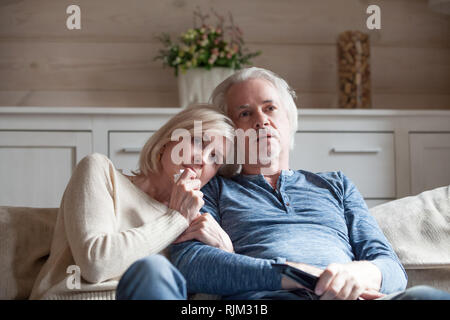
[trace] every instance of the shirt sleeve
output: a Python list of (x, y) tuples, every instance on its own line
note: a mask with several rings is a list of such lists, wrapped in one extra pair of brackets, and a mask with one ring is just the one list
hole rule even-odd
[[(187, 288), (190, 293), (203, 293), (219, 295), (231, 295), (248, 291), (279, 290), (281, 287), (281, 275), (277, 269), (272, 267), (272, 263), (277, 262), (279, 263), (284, 261), (254, 258), (243, 255), (227, 252), (222, 250), (202, 243), (198, 241), (188, 241), (170, 246), (170, 255), (172, 263), (178, 268), (185, 278), (187, 282)], [(201, 211), (210, 213), (220, 224), (220, 217), (217, 202), (219, 190), (217, 178), (213, 178), (202, 190), (204, 197), (205, 204)]]
[(349, 234), (350, 243), (353, 249), (356, 260), (364, 260), (369, 261), (376, 265), (380, 270), (382, 274), (382, 282), (380, 292), (387, 294), (399, 291), (403, 291), (406, 287), (407, 281), (407, 275), (395, 252), (379, 227), (375, 219), (370, 213), (362, 196), (350, 179), (345, 176), (342, 172), (337, 172), (341, 176), (341, 180), (343, 184), (343, 202)]

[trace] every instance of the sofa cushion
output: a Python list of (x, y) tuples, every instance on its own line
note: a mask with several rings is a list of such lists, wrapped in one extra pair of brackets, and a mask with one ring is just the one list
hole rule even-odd
[(446, 186), (427, 191), (415, 196), (407, 197), (393, 201), (374, 207), (370, 211), (375, 218), (396, 252), (405, 268), (412, 269), (418, 269), (434, 267), (450, 267), (450, 186)]
[(427, 285), (445, 291), (450, 292), (450, 267), (445, 268), (441, 268), (419, 269), (407, 269), (406, 271), (408, 275), (408, 286), (406, 287), (411, 287), (419, 285)]
[(56, 222), (58, 208), (0, 207), (0, 299), (27, 299), (30, 293), (35, 280), (42, 266), (49, 255), (54, 226)]
[(416, 196), (407, 197), (383, 204), (370, 209), (375, 218), (396, 252), (405, 268), (408, 276), (408, 287), (419, 285), (428, 285), (443, 290), (450, 291), (450, 185), (432, 190), (426, 191)]

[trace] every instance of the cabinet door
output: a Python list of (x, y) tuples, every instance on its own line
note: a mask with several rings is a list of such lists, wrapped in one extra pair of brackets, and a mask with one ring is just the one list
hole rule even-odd
[(7, 206), (54, 207), (59, 207), (62, 195), (76, 165), (83, 157), (91, 153), (91, 132), (60, 132), (14, 131), (0, 131), (0, 205)]
[(291, 151), (290, 164), (291, 169), (300, 169), (313, 172), (341, 171), (352, 180), (365, 199), (382, 200), (375, 203), (396, 198), (395, 185), (395, 168), (394, 137), (392, 133), (339, 132), (297, 132), (295, 136), (295, 149)]
[(415, 195), (421, 192), (443, 186), (450, 185), (450, 133), (409, 133), (410, 147), (411, 171), (411, 193)]
[(123, 173), (127, 174), (131, 174), (131, 171), (138, 169), (139, 155), (142, 148), (153, 133), (152, 131), (136, 132), (112, 131), (109, 134), (109, 156), (116, 168), (122, 170)]

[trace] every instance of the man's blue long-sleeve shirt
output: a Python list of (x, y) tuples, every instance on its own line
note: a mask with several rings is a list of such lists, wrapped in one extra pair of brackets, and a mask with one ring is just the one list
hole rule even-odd
[(231, 295), (249, 291), (279, 290), (281, 285), (281, 276), (271, 263), (288, 261), (304, 263), (325, 269), (330, 263), (346, 263), (356, 260), (368, 260), (377, 266), (382, 274), (381, 293), (391, 293), (405, 289), (407, 280), (406, 273), (394, 251), (371, 215), (361, 195), (353, 183), (341, 172), (313, 173), (301, 170), (295, 171), (283, 170), (278, 181), (277, 189), (273, 189), (262, 175), (237, 175), (229, 179), (217, 176), (202, 188), (205, 204), (201, 211), (210, 213), (230, 236), (236, 254), (232, 254), (196, 241), (190, 241), (171, 246), (171, 260), (187, 279), (188, 292), (198, 292), (222, 295)]

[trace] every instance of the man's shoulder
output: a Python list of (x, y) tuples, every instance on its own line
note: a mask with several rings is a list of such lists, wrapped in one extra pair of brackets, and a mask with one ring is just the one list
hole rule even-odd
[(212, 190), (217, 189), (217, 190), (221, 189), (224, 185), (230, 185), (235, 184), (234, 180), (231, 178), (227, 178), (219, 175), (215, 175), (202, 189), (202, 193), (204, 189), (205, 190)]
[(348, 183), (348, 179), (342, 171), (332, 171), (314, 172), (303, 170), (296, 170), (297, 173), (304, 176), (306, 183), (310, 184), (314, 188), (326, 188), (331, 190), (340, 196), (344, 196), (346, 185)]
[(301, 174), (303, 174), (308, 182), (313, 184), (317, 187), (325, 187), (329, 189), (333, 189), (337, 194), (343, 197), (347, 194), (351, 194), (354, 190), (358, 190), (356, 186), (351, 179), (340, 170), (336, 171), (317, 172), (313, 172), (302, 170), (296, 170)]
[(301, 170), (296, 170), (296, 172), (309, 178), (316, 178), (326, 180), (332, 182), (336, 182), (341, 181), (341, 182), (346, 178), (343, 172), (339, 170), (340, 171), (333, 171), (313, 172), (309, 171), (300, 169)]

